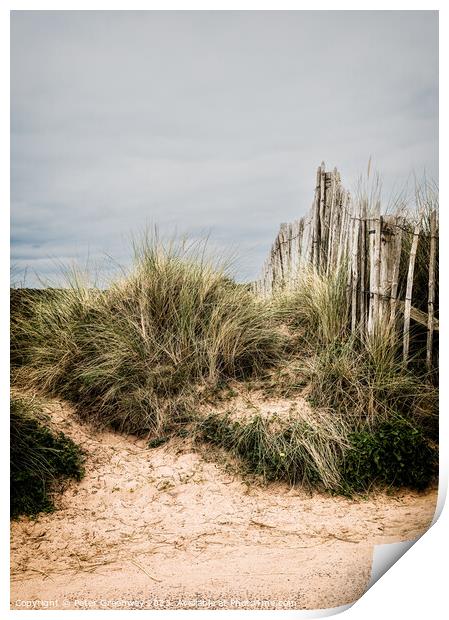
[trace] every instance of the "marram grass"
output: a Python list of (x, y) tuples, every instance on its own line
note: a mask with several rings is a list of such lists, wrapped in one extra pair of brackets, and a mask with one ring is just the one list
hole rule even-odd
[(70, 400), (98, 419), (119, 429), (135, 433), (158, 432), (177, 417), (181, 417), (195, 406), (197, 394), (231, 378), (242, 378), (258, 373), (278, 360), (282, 349), (282, 336), (270, 309), (247, 288), (232, 281), (223, 270), (212, 268), (199, 252), (193, 253), (172, 245), (167, 248), (158, 243), (146, 240), (137, 248), (135, 265), (131, 272), (105, 291), (82, 285), (76, 278), (69, 287), (48, 298), (37, 298), (28, 314), (15, 321), (13, 338), (21, 341), (25, 363), (16, 373), (16, 381)]

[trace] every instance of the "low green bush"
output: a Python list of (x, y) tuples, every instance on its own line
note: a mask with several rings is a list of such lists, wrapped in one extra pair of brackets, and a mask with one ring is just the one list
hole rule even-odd
[(54, 506), (51, 496), (52, 486), (55, 480), (63, 478), (73, 478), (79, 481), (84, 474), (82, 452), (74, 442), (62, 433), (54, 433), (40, 418), (38, 409), (25, 399), (11, 398), (10, 410), (10, 514), (12, 518), (22, 515), (34, 515), (40, 512), (47, 512), (53, 510)]
[(339, 472), (336, 466), (341, 460), (346, 446), (345, 432), (332, 417), (319, 413), (307, 419), (299, 415), (292, 414), (284, 419), (280, 419), (276, 414), (264, 415), (257, 414), (249, 417), (233, 420), (229, 414), (219, 414), (213, 413), (197, 421), (197, 433), (202, 441), (208, 441), (226, 449), (243, 460), (249, 471), (262, 475), (265, 480), (285, 480), (292, 484), (300, 483), (310, 488), (320, 485), (329, 490), (339, 488)]
[(435, 476), (437, 467), (435, 450), (431, 448), (420, 429), (413, 426), (403, 418), (397, 417), (381, 424), (375, 429), (366, 428), (354, 433), (338, 424), (326, 415), (313, 422), (293, 416), (281, 421), (275, 416), (255, 416), (234, 420), (227, 414), (210, 414), (198, 422), (198, 430), (200, 439), (222, 447), (241, 458), (251, 472), (262, 475), (266, 480), (284, 480), (292, 484), (300, 483), (312, 488), (319, 486), (328, 491), (347, 494), (364, 493), (374, 486), (406, 487), (420, 490), (425, 488)]
[(342, 478), (344, 487), (350, 491), (365, 491), (374, 484), (398, 487), (406, 487), (421, 490), (427, 487), (436, 474), (437, 470), (437, 453), (429, 444), (421, 429), (417, 428), (402, 417), (397, 416), (381, 424), (377, 428), (362, 430), (349, 436), (351, 447), (346, 453), (342, 469)]

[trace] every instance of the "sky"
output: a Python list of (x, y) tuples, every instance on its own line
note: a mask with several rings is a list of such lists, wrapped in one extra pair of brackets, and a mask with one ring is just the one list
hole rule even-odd
[(316, 168), (323, 159), (329, 169), (339, 168), (344, 186), (353, 191), (370, 158), (382, 177), (385, 200), (399, 191), (417, 174), (438, 181), (438, 14), (434, 11), (129, 11), (14, 11), (11, 15), (11, 262), (13, 283), (29, 286), (62, 285), (64, 267), (76, 264), (100, 272), (105, 283), (132, 258), (131, 237), (157, 225), (162, 237), (187, 234), (192, 240), (207, 237), (211, 254), (234, 256), (233, 272), (240, 281), (256, 279), (281, 222), (296, 220), (309, 210), (313, 197)]

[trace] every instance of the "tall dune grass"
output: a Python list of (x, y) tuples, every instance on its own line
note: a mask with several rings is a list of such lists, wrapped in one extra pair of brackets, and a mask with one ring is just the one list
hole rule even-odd
[[(307, 393), (315, 406), (330, 408), (356, 425), (365, 424), (374, 425), (397, 413), (404, 414), (411, 418), (422, 418), (431, 426), (435, 427), (437, 410), (437, 392), (428, 375), (423, 363), (405, 367), (402, 358), (402, 343), (400, 325), (393, 323), (378, 324), (371, 335), (359, 332), (351, 333), (344, 270), (325, 275), (311, 269), (304, 271), (293, 290), (286, 291), (274, 301), (280, 320), (288, 324), (296, 339), (296, 377), (299, 387), (307, 386)], [(290, 378), (294, 388), (295, 375)]]
[(199, 391), (210, 388), (230, 378), (242, 378), (259, 372), (280, 357), (282, 339), (269, 308), (255, 297), (245, 286), (237, 284), (221, 268), (213, 268), (204, 256), (204, 246), (187, 249), (182, 244), (163, 246), (158, 241), (145, 238), (136, 248), (135, 262), (131, 272), (112, 284), (107, 291), (94, 289), (73, 276), (70, 288), (60, 290), (50, 297), (31, 302), (28, 314), (15, 322), (14, 333), (22, 344), (25, 363), (16, 374), (18, 381), (71, 400), (98, 419), (119, 429), (135, 433), (156, 432), (194, 408)]
[(292, 287), (275, 297), (273, 302), (275, 310), (280, 320), (294, 330), (301, 330), (307, 334), (310, 341), (321, 346), (326, 346), (344, 337), (348, 327), (349, 308), (346, 281), (348, 275), (343, 265), (340, 269), (327, 275), (323, 274), (312, 268), (304, 268)]

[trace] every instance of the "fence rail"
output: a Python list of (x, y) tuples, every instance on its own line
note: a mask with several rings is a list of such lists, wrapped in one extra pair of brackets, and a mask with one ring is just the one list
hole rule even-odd
[[(379, 202), (371, 206), (366, 199), (353, 200), (349, 192), (342, 186), (340, 175), (337, 169), (327, 173), (323, 162), (318, 168), (313, 203), (307, 215), (291, 223), (282, 223), (263, 267), (260, 279), (253, 285), (256, 292), (265, 297), (293, 287), (303, 269), (310, 266), (326, 275), (339, 268), (346, 269), (351, 329), (372, 333), (378, 324), (394, 321), (400, 313), (403, 323), (403, 356), (406, 363), (409, 357), (411, 320), (427, 328), (427, 366), (431, 368), (434, 334), (439, 328), (436, 303), (436, 284), (438, 280), (438, 212), (433, 206), (426, 215), (430, 230), (423, 230), (424, 212), (420, 212), (414, 223), (401, 212), (391, 215), (381, 215)], [(413, 305), (414, 298), (415, 266), (419, 244), (425, 239), (430, 247), (428, 259), (426, 312)], [(417, 305), (423, 307), (423, 300), (419, 298)]]

